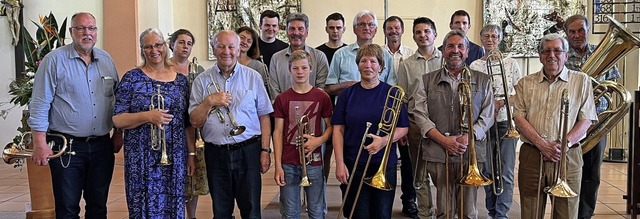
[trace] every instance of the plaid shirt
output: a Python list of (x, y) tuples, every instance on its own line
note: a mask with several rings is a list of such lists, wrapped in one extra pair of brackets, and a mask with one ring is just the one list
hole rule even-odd
[[(580, 56), (571, 46), (569, 49), (568, 54), (568, 58), (565, 64), (566, 67), (572, 70), (581, 71), (581, 67), (584, 62), (590, 57), (595, 50), (597, 46), (592, 44), (587, 44), (587, 50), (584, 56)], [(621, 78), (621, 75), (616, 64), (605, 74), (606, 75), (596, 80), (600, 81), (609, 80), (614, 81), (619, 78)], [(603, 96), (602, 96), (596, 105), (596, 112), (599, 114), (604, 111), (608, 108), (608, 104)]]

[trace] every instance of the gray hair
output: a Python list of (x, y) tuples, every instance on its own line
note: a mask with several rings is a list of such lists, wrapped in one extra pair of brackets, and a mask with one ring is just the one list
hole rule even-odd
[(71, 27), (75, 27), (75, 18), (79, 15), (84, 15), (82, 14), (90, 15), (93, 19), (95, 22), (96, 20), (95, 16), (90, 13), (86, 12), (79, 12), (72, 15), (71, 20)]
[(485, 25), (481, 30), (480, 35), (481, 39), (484, 35), (486, 33), (491, 31), (497, 33), (498, 37), (498, 42), (502, 41), (503, 38), (503, 34), (502, 29), (500, 26), (493, 24), (487, 24), (489, 25)]
[(234, 32), (235, 31), (227, 30), (222, 30), (212, 36), (210, 40), (211, 44), (211, 45), (213, 48), (215, 50), (218, 40), (220, 34), (230, 34), (234, 36), (235, 36), (236, 40), (235, 46), (239, 48), (240, 39), (239, 35)]
[(469, 46), (469, 40), (464, 32), (460, 30), (450, 30), (452, 31), (448, 32), (444, 38), (443, 43), (443, 51), (449, 38), (456, 35), (461, 37), (465, 40), (464, 41), (465, 46), (468, 50)]
[(355, 29), (357, 25), (358, 21), (358, 19), (362, 18), (363, 16), (368, 15), (372, 17), (373, 18), (373, 22), (377, 28), (378, 24), (378, 23), (376, 15), (374, 13), (367, 10), (363, 10), (359, 12), (355, 15), (353, 22), (353, 28)]
[(291, 13), (293, 14), (289, 14), (286, 19), (286, 28), (288, 28), (291, 21), (303, 21), (305, 25), (305, 29), (309, 30), (309, 19), (307, 15), (303, 13)]
[(544, 46), (547, 42), (556, 40), (560, 39), (562, 43), (562, 50), (564, 51), (568, 51), (568, 41), (561, 35), (557, 33), (551, 33), (542, 37), (538, 46), (538, 52), (541, 53), (544, 48)]
[(156, 35), (161, 39), (162, 39), (165, 49), (165, 51), (163, 55), (164, 65), (167, 67), (172, 66), (171, 62), (169, 60), (168, 52), (169, 52), (167, 43), (163, 36), (162, 32), (158, 29), (154, 28), (148, 28), (141, 33), (139, 37), (140, 53), (142, 59), (142, 63), (140, 67), (144, 66), (146, 63), (146, 58), (145, 58), (143, 46), (144, 46), (144, 39), (147, 35), (152, 34)]

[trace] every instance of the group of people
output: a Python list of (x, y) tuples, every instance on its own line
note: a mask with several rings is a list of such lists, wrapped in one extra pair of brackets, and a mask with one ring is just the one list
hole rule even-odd
[[(513, 198), (516, 139), (499, 139), (514, 122), (524, 144), (520, 149), (518, 182), (519, 186), (523, 218), (537, 218), (544, 215), (547, 197), (542, 188), (554, 184), (553, 169), (560, 157), (559, 126), (562, 90), (569, 90), (568, 183), (580, 197), (554, 199), (553, 211), (556, 218), (591, 218), (595, 206), (604, 142), (584, 156), (576, 143), (584, 137), (588, 128), (597, 118), (590, 77), (578, 69), (595, 48), (587, 43), (589, 27), (585, 16), (575, 15), (567, 19), (564, 27), (567, 35), (549, 34), (541, 38), (538, 50), (543, 68), (538, 72), (524, 76), (515, 60), (497, 52), (503, 36), (499, 25), (485, 25), (480, 32), (481, 47), (469, 41), (470, 15), (464, 10), (453, 12), (449, 27), (438, 49), (436, 24), (426, 16), (413, 19), (412, 34), (418, 50), (403, 45), (404, 21), (398, 16), (389, 16), (382, 25), (387, 42), (383, 47), (372, 43), (379, 26), (375, 13), (364, 10), (355, 15), (352, 26), (357, 41), (347, 45), (340, 40), (346, 28), (344, 16), (335, 12), (325, 19), (329, 41), (315, 48), (306, 44), (310, 19), (303, 13), (289, 14), (284, 21), (288, 44), (276, 38), (280, 21), (278, 13), (267, 9), (260, 16), (260, 36), (250, 27), (219, 31), (210, 39), (217, 64), (206, 70), (189, 61), (196, 38), (188, 30), (180, 29), (171, 34), (168, 43), (159, 30), (151, 27), (140, 34), (139, 41), (142, 63), (119, 77), (111, 57), (104, 51), (95, 47), (98, 29), (94, 16), (84, 12), (73, 15), (70, 29), (73, 43), (54, 50), (44, 58), (36, 75), (28, 122), (34, 133), (33, 162), (51, 167), (57, 218), (77, 218), (80, 212), (79, 202), (82, 195), (87, 203), (85, 218), (106, 218), (106, 202), (114, 164), (114, 149), (124, 144), (126, 195), (130, 218), (194, 218), (198, 195), (211, 194), (215, 218), (232, 218), (236, 202), (242, 218), (260, 218), (261, 175), (269, 170), (274, 153), (274, 180), (280, 187), (280, 211), (283, 218), (299, 218), (302, 213), (300, 189), (304, 189), (308, 218), (324, 218), (327, 211), (325, 192), (332, 152), (335, 159), (335, 177), (341, 183), (343, 216), (350, 218), (391, 218), (400, 159), (403, 214), (414, 218), (477, 218), (477, 187), (460, 185), (458, 181), (471, 159), (477, 159), (483, 175), (491, 175), (489, 156), (501, 155), (503, 193), (494, 193), (492, 186), (485, 186), (486, 207), (491, 218), (506, 218)], [(49, 159), (53, 151), (46, 144), (47, 133), (59, 133), (72, 140), (75, 154)], [(383, 167), (391, 190), (357, 185)], [(621, 77), (615, 67), (607, 76), (609, 80)], [(496, 66), (487, 63), (501, 62), (505, 81)], [(402, 97), (399, 105), (392, 104), (394, 95)], [(468, 154), (472, 146), (478, 152), (474, 158)], [(431, 183), (436, 186), (436, 195), (431, 194)], [(196, 147), (198, 141), (204, 141), (204, 147)], [(380, 124), (392, 125), (391, 130)]]

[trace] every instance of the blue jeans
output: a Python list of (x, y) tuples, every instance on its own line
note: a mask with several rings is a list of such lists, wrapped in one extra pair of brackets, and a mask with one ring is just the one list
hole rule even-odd
[[(499, 195), (494, 194), (493, 185), (484, 186), (486, 196), (485, 203), (490, 216), (494, 218), (508, 218), (507, 214), (512, 204), (513, 198), (514, 178), (515, 156), (516, 139), (500, 139), (500, 153), (502, 169), (501, 177), (503, 182), (503, 192)], [(489, 132), (491, 142), (487, 145), (487, 161), (483, 169), (483, 174), (487, 177), (492, 177), (492, 168), (488, 157), (491, 156), (492, 160), (496, 158), (495, 141), (502, 137), (506, 132), (508, 128), (508, 122), (504, 122), (499, 122), (492, 127)], [(497, 127), (498, 134), (496, 138), (496, 125)]]
[(241, 218), (250, 218), (254, 219), (261, 218), (260, 205), (261, 188), (260, 161), (261, 148), (259, 140), (258, 142), (234, 149), (229, 149), (225, 147), (218, 147), (206, 142), (205, 151), (205, 159), (207, 171), (208, 184), (212, 200), (213, 213), (215, 218), (230, 219), (234, 210), (234, 199), (238, 203), (238, 207), (241, 213)]
[[(386, 169), (386, 179), (393, 189), (388, 191), (377, 189), (363, 183), (359, 197), (358, 197), (352, 218), (357, 219), (386, 219), (391, 218), (393, 204), (395, 196), (395, 188), (397, 184), (397, 163), (393, 163), (389, 162)], [(359, 165), (355, 173), (349, 177), (353, 177), (352, 185), (345, 201), (344, 205), (343, 216), (348, 218), (352, 208), (357, 190), (364, 170), (364, 165)], [(379, 168), (379, 164), (370, 164), (370, 165), (365, 176), (369, 177), (375, 174)], [(345, 196), (347, 185), (341, 183), (340, 187), (343, 197)], [(344, 162), (350, 174), (354, 165), (348, 162)]]
[[(289, 219), (289, 218), (294, 219), (300, 218), (301, 210), (300, 183), (302, 176), (302, 166), (283, 164), (286, 185), (281, 187), (280, 188), (280, 211), (282, 218)], [(308, 214), (308, 218), (315, 219), (324, 218), (325, 199), (324, 195), (325, 189), (325, 185), (322, 166), (313, 166), (309, 165), (307, 168), (307, 176), (311, 184), (310, 186), (304, 188), (306, 195)]]
[[(58, 158), (51, 159), (49, 163), (51, 174), (55, 205), (56, 218), (61, 219), (66, 219), (79, 218), (80, 210), (79, 202), (80, 204), (81, 195), (85, 200), (86, 205), (85, 210), (85, 218), (107, 219), (107, 198), (114, 168), (114, 158), (112, 142), (108, 137), (103, 137), (89, 142), (79, 141), (73, 141), (71, 145), (70, 151), (75, 151), (76, 155), (65, 155)], [(54, 137), (56, 145), (61, 145), (62, 140)], [(51, 141), (52, 137), (48, 137), (47, 142)], [(53, 150), (58, 150), (57, 146)]]

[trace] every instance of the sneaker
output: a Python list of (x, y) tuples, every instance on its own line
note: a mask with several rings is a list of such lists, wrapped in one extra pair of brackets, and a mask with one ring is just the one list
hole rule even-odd
[(403, 204), (402, 213), (407, 216), (413, 218), (418, 218), (418, 212), (417, 205), (413, 202), (408, 202)]

